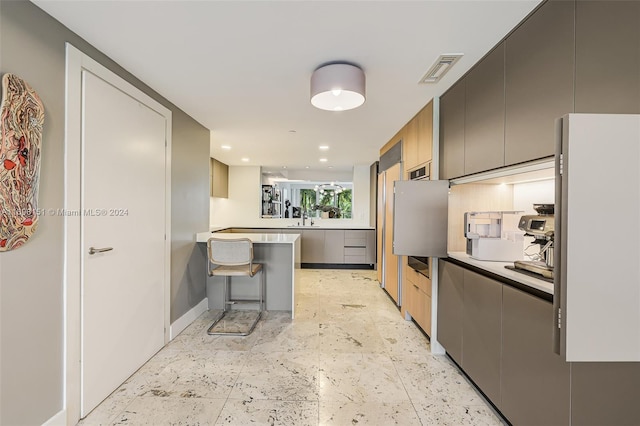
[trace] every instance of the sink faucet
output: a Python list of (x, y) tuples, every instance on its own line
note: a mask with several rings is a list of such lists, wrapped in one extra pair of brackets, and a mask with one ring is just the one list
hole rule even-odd
[(302, 216), (302, 224), (304, 227), (306, 223), (305, 223), (307, 218), (307, 214), (306, 210), (304, 210)]

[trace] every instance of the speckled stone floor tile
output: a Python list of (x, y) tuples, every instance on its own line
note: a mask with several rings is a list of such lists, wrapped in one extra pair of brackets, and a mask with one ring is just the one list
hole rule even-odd
[(405, 320), (393, 302), (377, 283), (375, 271), (323, 270), (302, 270), (296, 294), (296, 318), (291, 320), (289, 312), (265, 312), (251, 335), (244, 337), (207, 335), (207, 331), (219, 311), (205, 312), (152, 358), (79, 424), (84, 425), (166, 425), (359, 425), (500, 425), (501, 420), (447, 357), (431, 355), (428, 339), (413, 323)]

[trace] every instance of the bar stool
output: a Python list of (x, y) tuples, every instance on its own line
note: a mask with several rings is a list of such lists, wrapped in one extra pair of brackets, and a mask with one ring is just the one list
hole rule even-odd
[[(223, 310), (206, 332), (210, 335), (225, 335), (246, 336), (251, 333), (260, 319), (265, 307), (264, 295), (265, 271), (262, 264), (253, 263), (253, 243), (249, 238), (227, 239), (212, 237), (207, 240), (208, 258), (208, 276), (224, 276), (223, 293)], [(223, 319), (230, 309), (230, 306), (237, 304), (254, 304), (258, 305), (257, 315), (247, 332), (235, 331), (213, 331), (214, 327)], [(232, 299), (231, 295), (230, 278), (234, 276), (247, 276), (252, 277), (260, 271), (260, 278), (258, 289), (258, 299)]]

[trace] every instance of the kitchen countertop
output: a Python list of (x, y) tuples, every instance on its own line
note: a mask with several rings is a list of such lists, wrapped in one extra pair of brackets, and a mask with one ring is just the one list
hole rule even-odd
[(553, 284), (537, 278), (515, 271), (505, 268), (505, 266), (509, 265), (513, 266), (513, 262), (504, 262), (482, 261), (471, 258), (466, 252), (449, 252), (448, 256), (453, 259), (490, 272), (495, 275), (497, 275), (519, 283), (551, 295), (554, 295), (554, 286)]
[(299, 225), (288, 225), (286, 226), (275, 226), (271, 227), (265, 226), (255, 226), (251, 227), (243, 226), (212, 227), (210, 228), (211, 232), (222, 231), (228, 229), (271, 229), (296, 230), (300, 229), (309, 230), (375, 230), (375, 227), (357, 226), (342, 226), (334, 227), (336, 226), (306, 225), (305, 226)]
[(196, 234), (196, 241), (206, 243), (211, 236), (215, 235), (216, 238), (225, 239), (249, 238), (253, 243), (265, 243), (269, 244), (286, 243), (293, 244), (300, 236), (300, 234), (290, 234), (268, 233), (217, 233), (213, 230), (208, 232), (201, 232)]

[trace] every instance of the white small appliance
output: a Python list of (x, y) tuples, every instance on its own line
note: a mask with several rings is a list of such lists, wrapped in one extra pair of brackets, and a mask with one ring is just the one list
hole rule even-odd
[(522, 211), (488, 211), (486, 212), (466, 212), (464, 216), (465, 236), (467, 240), (466, 251), (472, 258), (484, 261), (496, 261), (511, 262), (524, 259), (524, 232), (517, 228)]

